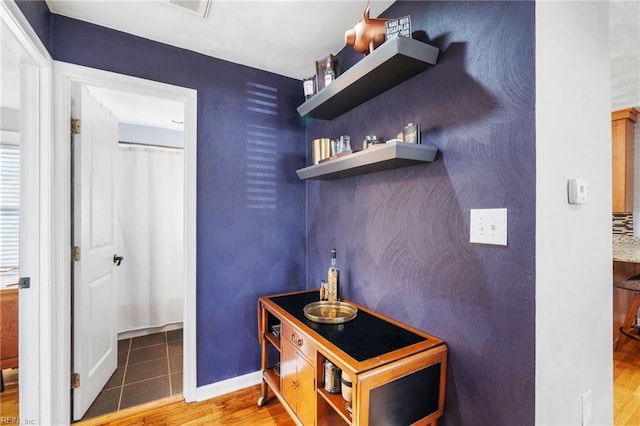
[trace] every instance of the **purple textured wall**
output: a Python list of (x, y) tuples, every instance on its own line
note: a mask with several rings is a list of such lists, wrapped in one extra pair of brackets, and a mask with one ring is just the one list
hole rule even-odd
[(16, 3), (23, 14), (27, 19), (39, 38), (47, 49), (50, 50), (49, 42), (50, 36), (50, 13), (48, 7), (44, 1), (17, 0)]
[(299, 81), (202, 55), (58, 15), (51, 15), (51, 55), (57, 60), (196, 89), (198, 93), (197, 233), (197, 382), (199, 386), (259, 370), (259, 347), (256, 334), (257, 298), (262, 295), (302, 289), (305, 281), (304, 186), (294, 173), (304, 162), (304, 125), (294, 110), (303, 100)]
[[(436, 145), (440, 151), (434, 163), (332, 181), (309, 181), (307, 215), (307, 288), (315, 288), (326, 273), (331, 247), (337, 247), (344, 296), (444, 339), (450, 350), (447, 392), (443, 425), (534, 425), (535, 397), (535, 10), (533, 2), (396, 2), (382, 16), (395, 17), (411, 15), (413, 31), (423, 30), (431, 43), (442, 50), (436, 66), (332, 121), (313, 120), (309, 123), (307, 140), (351, 134), (352, 146), (360, 149), (360, 142), (368, 133), (392, 139), (408, 122), (421, 123), (423, 143)], [(473, 208), (508, 208), (508, 247), (473, 245), (469, 244), (469, 210)], [(348, 47), (339, 54), (343, 63), (351, 64), (359, 57)]]
[[(356, 142), (369, 133), (391, 138), (409, 121), (423, 126), (423, 142), (436, 145), (441, 151), (434, 163), (329, 182), (307, 183), (307, 275), (304, 270), (304, 187), (293, 174), (305, 159), (304, 128), (294, 111), (301, 100), (299, 82), (52, 14), (50, 50), (55, 59), (198, 89), (198, 382), (199, 386), (259, 369), (255, 324), (255, 298), (261, 294), (297, 289), (304, 282), (312, 289), (326, 273), (330, 247), (337, 247), (342, 272), (344, 296), (445, 339), (450, 349), (447, 395), (443, 425), (497, 425), (534, 424), (535, 220), (535, 109), (534, 4), (530, 2), (397, 2), (384, 14), (389, 17), (411, 15), (414, 30), (424, 30), (430, 42), (442, 50), (437, 66), (328, 123), (314, 119), (308, 123), (307, 140), (348, 133)], [(247, 206), (249, 160), (247, 154), (255, 140), (270, 141), (274, 127), (278, 142), (275, 214), (259, 213)], [(509, 208), (508, 247), (469, 245), (469, 208)], [(251, 92), (273, 93), (277, 89), (277, 115), (252, 111)], [(49, 32), (49, 18), (29, 2), (18, 3), (40, 37)], [(359, 57), (348, 48), (340, 54), (343, 63), (352, 64)]]

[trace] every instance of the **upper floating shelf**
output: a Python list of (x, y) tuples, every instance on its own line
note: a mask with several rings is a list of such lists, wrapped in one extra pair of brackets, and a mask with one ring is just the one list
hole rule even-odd
[(331, 84), (323, 89), (297, 108), (300, 116), (307, 116), (320, 119), (331, 120), (402, 82), (424, 71), (431, 65), (436, 65), (439, 49), (424, 42), (404, 37), (396, 37), (388, 40), (341, 75)]

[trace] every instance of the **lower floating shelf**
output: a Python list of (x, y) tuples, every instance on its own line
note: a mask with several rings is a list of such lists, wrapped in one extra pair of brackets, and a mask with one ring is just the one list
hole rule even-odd
[(309, 179), (322, 180), (332, 180), (385, 170), (425, 163), (433, 162), (438, 150), (433, 146), (393, 141), (380, 146), (371, 147), (365, 150), (297, 170), (298, 177), (303, 180)]

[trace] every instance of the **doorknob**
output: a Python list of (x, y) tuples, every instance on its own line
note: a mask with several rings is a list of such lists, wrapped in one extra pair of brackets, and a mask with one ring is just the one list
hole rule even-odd
[(120, 266), (122, 261), (124, 260), (124, 258), (123, 256), (119, 256), (116, 254), (114, 254), (113, 259), (113, 263), (117, 264), (116, 265), (116, 266)]

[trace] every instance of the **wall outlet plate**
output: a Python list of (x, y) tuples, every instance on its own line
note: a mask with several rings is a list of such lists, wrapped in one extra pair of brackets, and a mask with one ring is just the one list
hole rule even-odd
[(498, 209), (470, 209), (470, 243), (497, 245), (507, 246), (507, 208), (500, 208)]
[(587, 426), (591, 424), (592, 411), (591, 390), (592, 389), (588, 389), (582, 396), (582, 425)]

